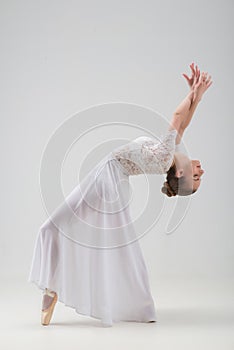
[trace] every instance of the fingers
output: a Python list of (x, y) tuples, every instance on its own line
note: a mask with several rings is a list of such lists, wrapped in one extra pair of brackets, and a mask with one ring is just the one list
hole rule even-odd
[(200, 79), (200, 83), (207, 89), (210, 87), (213, 82), (211, 79), (211, 75), (208, 76), (208, 72), (202, 72)]
[(210, 81), (207, 85), (207, 88), (209, 88), (213, 82), (214, 81)]
[(203, 79), (206, 83), (207, 77), (208, 72), (204, 72), (204, 77)]
[(211, 75), (210, 74), (206, 81), (208, 83), (209, 83), (211, 79)]
[(200, 77), (200, 69), (199, 71), (197, 64), (196, 67), (196, 82), (198, 82)]
[(197, 74), (196, 73), (196, 72), (194, 68), (194, 61), (191, 65), (190, 63), (190, 67), (193, 75)]
[(202, 72), (199, 78), (199, 82), (203, 82), (205, 78), (204, 74), (206, 73)]
[(194, 84), (198, 83), (200, 76), (200, 71), (197, 64), (194, 69), (194, 63), (193, 61), (191, 65), (190, 63), (191, 72), (192, 70), (192, 75), (191, 80), (192, 80)]
[(183, 73), (182, 75), (183, 75), (189, 83), (190, 79), (187, 75)]
[(182, 74), (187, 81), (191, 87), (194, 86), (200, 86), (201, 84), (206, 86), (208, 88), (212, 83), (210, 74), (208, 77), (208, 72), (202, 72), (201, 74), (200, 70), (196, 64), (194, 67), (194, 62), (193, 62), (188, 66), (190, 66), (191, 72), (191, 76), (190, 78), (187, 74), (183, 73)]
[(206, 87), (209, 88), (213, 82), (211, 79), (211, 75), (210, 74), (206, 81)]
[(208, 72), (206, 72), (205, 74), (204, 72), (203, 79), (203, 80), (207, 86), (209, 84), (210, 87), (211, 83), (210, 85), (211, 79), (211, 75), (208, 76)]

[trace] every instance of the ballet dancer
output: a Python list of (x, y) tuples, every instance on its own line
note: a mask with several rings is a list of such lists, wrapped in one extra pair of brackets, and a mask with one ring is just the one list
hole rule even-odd
[[(49, 325), (55, 305), (58, 300), (62, 302), (67, 306), (74, 308), (77, 313), (93, 317), (102, 321), (103, 325), (112, 326), (113, 322), (122, 321), (155, 322), (157, 318), (148, 278), (148, 273), (141, 250), (138, 239), (133, 240), (137, 235), (130, 216), (129, 205), (123, 205), (129, 201), (129, 193), (126, 186), (129, 182), (129, 176), (144, 174), (165, 174), (166, 176), (161, 192), (169, 197), (191, 195), (197, 191), (201, 183), (201, 179), (204, 172), (199, 160), (191, 159), (177, 149), (184, 132), (189, 125), (195, 110), (206, 91), (212, 84), (211, 76), (204, 72), (200, 73), (200, 69), (192, 63), (191, 67), (191, 76), (183, 75), (189, 85), (189, 92), (175, 110), (169, 127), (165, 134), (160, 142), (154, 138), (143, 135), (113, 150), (97, 164), (66, 198), (60, 207), (53, 212), (50, 218), (40, 227), (36, 241), (29, 277), (29, 281), (35, 283), (43, 292), (41, 315), (41, 325)], [(116, 190), (118, 194), (116, 201)]]

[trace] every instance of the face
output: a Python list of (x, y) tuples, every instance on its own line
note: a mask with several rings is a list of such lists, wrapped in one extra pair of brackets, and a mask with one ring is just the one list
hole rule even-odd
[(193, 189), (195, 189), (197, 190), (201, 183), (201, 179), (204, 172), (204, 168), (203, 170), (201, 164), (199, 160), (191, 160), (192, 175), (193, 185)]
[(199, 160), (193, 159), (188, 158), (185, 154), (180, 153), (176, 153), (175, 156), (175, 160), (177, 168), (177, 171), (176, 176), (181, 177), (179, 176), (184, 176), (186, 179), (186, 184), (188, 188), (193, 188), (193, 190), (197, 190), (198, 189), (200, 185), (202, 180), (202, 176), (204, 173), (204, 168), (203, 170)]

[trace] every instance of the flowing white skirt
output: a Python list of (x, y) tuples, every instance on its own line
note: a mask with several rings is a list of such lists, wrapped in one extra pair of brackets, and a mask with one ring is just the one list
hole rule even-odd
[(105, 326), (112, 326), (113, 322), (124, 321), (134, 321), (143, 322), (156, 321), (156, 314), (154, 302), (151, 294), (147, 270), (134, 226), (131, 220), (129, 204), (129, 176), (119, 162), (109, 152), (87, 175), (73, 190), (40, 228), (36, 240), (28, 281), (36, 284), (41, 290), (48, 288), (57, 292), (59, 301), (70, 307), (74, 308), (77, 313), (100, 319)]

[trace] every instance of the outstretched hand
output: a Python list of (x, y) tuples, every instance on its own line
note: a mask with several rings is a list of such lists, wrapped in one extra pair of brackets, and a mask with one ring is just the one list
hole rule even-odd
[(194, 63), (193, 63), (191, 64), (190, 65), (191, 73), (191, 77), (189, 77), (184, 73), (182, 74), (185, 78), (186, 79), (189, 86), (192, 91), (195, 85), (199, 80), (200, 76), (200, 69), (199, 71), (197, 64), (194, 69)]
[(207, 73), (203, 72), (200, 75), (200, 71), (197, 65), (196, 65), (194, 69), (194, 63), (192, 63), (191, 65), (190, 63), (191, 73), (191, 77), (188, 77), (185, 73), (181, 74), (184, 76), (188, 83), (191, 91), (193, 92), (193, 96), (192, 98), (193, 102), (197, 97), (199, 101), (200, 101), (205, 91), (209, 88), (212, 83), (210, 74), (208, 77)]
[(198, 99), (198, 101), (200, 101), (202, 97), (206, 90), (210, 87), (213, 82), (210, 75), (208, 77), (208, 73), (202, 72), (202, 73), (197, 83), (195, 84), (193, 89), (194, 93), (193, 99)]

